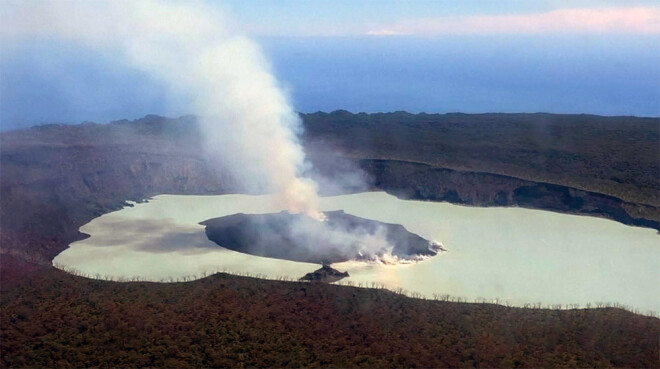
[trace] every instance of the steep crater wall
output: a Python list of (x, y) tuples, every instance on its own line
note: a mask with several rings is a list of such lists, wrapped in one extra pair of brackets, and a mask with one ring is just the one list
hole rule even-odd
[(517, 206), (575, 214), (599, 216), (618, 221), (625, 224), (660, 229), (660, 209), (647, 205), (628, 203), (614, 197), (553, 184), (528, 181), (496, 174), (473, 172), (465, 172), (435, 167), (425, 164), (391, 160), (377, 160), (364, 159), (355, 161), (369, 176), (373, 188), (382, 189), (401, 198), (435, 201), (446, 201), (451, 203), (478, 206)]
[[(200, 136), (194, 118), (165, 119), (153, 115), (139, 120), (114, 122), (110, 124), (52, 125), (0, 134), (0, 252), (46, 265), (70, 243), (86, 237), (77, 230), (93, 218), (127, 205), (126, 200), (138, 201), (161, 193), (211, 195), (239, 192), (240, 186), (200, 150)], [(342, 176), (329, 163), (346, 163), (350, 167), (360, 167), (365, 173), (366, 186), (344, 189), (350, 191), (365, 189), (381, 189), (403, 198), (450, 202), (478, 206), (518, 206), (605, 217), (627, 224), (659, 228), (660, 212), (658, 207), (644, 203), (621, 200), (617, 197), (542, 181), (523, 180), (516, 177), (475, 170), (457, 170), (412, 159), (430, 150), (397, 147), (394, 139), (388, 155), (409, 156), (410, 160), (382, 158), (385, 141), (361, 143), (353, 128), (356, 123), (342, 123), (341, 119), (352, 119), (356, 117), (342, 113), (340, 119), (323, 130), (306, 121), (307, 134), (304, 141), (311, 160), (325, 177)], [(644, 132), (645, 122), (630, 135), (639, 139), (646, 137), (657, 145), (655, 131)], [(402, 132), (415, 132), (418, 128), (403, 122), (396, 129)], [(338, 150), (318, 152), (319, 142), (324, 141)], [(444, 126), (433, 127), (427, 125), (425, 129), (450, 134)], [(448, 152), (436, 147), (432, 151), (444, 156)], [(417, 134), (412, 140), (428, 136)], [(656, 167), (650, 164), (648, 171), (653, 172)], [(625, 186), (635, 188), (630, 181)]]

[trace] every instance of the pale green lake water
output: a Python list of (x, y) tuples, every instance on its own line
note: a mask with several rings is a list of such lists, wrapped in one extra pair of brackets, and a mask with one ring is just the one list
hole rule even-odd
[[(350, 262), (332, 265), (337, 269), (348, 270), (350, 277), (344, 280), (368, 286), (374, 281), (391, 289), (401, 288), (428, 296), (448, 294), (471, 300), (482, 298), (489, 300), (499, 299), (515, 305), (540, 302), (544, 304), (581, 304), (603, 302), (620, 303), (644, 312), (660, 312), (660, 238), (655, 230), (624, 225), (610, 220), (519, 208), (477, 208), (441, 203), (401, 200), (382, 192), (365, 193), (322, 198), (321, 207), (324, 211), (341, 209), (356, 216), (391, 223), (397, 223), (427, 239), (442, 242), (448, 251), (414, 264), (385, 265)], [(89, 234), (90, 238), (73, 243), (52, 261), (58, 266), (77, 270), (92, 277), (128, 278), (136, 276), (143, 280), (157, 281), (218, 271), (258, 274), (268, 278), (285, 277), (296, 280), (320, 265), (252, 256), (225, 249), (208, 240), (199, 221), (236, 213), (261, 213), (280, 212), (268, 196), (234, 195), (207, 196), (159, 195), (147, 202), (106, 214), (81, 227), (80, 231)]]

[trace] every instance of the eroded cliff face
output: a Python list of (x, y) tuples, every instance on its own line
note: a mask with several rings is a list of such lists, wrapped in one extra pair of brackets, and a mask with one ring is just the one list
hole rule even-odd
[(553, 184), (522, 180), (517, 178), (488, 173), (466, 172), (434, 167), (425, 164), (388, 160), (365, 160), (358, 161), (361, 168), (369, 174), (374, 188), (384, 190), (402, 198), (436, 201), (446, 201), (451, 203), (478, 206), (517, 206), (576, 214), (599, 216), (614, 220), (630, 225), (659, 228), (660, 208), (652, 206), (625, 202), (614, 197)]
[(324, 145), (353, 159), (375, 159), (427, 164), (432, 167), (467, 172), (497, 174), (533, 182), (547, 183), (612, 196), (631, 203), (660, 206), (660, 163), (658, 149), (660, 145), (660, 118), (610, 117), (588, 115), (534, 114), (412, 114), (404, 112), (369, 114), (338, 111), (330, 113), (304, 114), (306, 140), (311, 148)]
[[(192, 116), (176, 119), (148, 116), (140, 120), (114, 122), (110, 124), (53, 125), (0, 134), (0, 245), (2, 253), (45, 264), (74, 241), (86, 237), (78, 232), (79, 227), (100, 215), (126, 206), (125, 200), (139, 201), (157, 194), (221, 194), (239, 192), (241, 187), (222, 168), (220, 164), (205, 156), (200, 145), (201, 135)], [(366, 175), (343, 190), (382, 189), (400, 197), (483, 206), (520, 206), (607, 217), (624, 223), (658, 228), (660, 213), (653, 196), (642, 202), (624, 201), (615, 195), (616, 191), (634, 192), (635, 183), (623, 183), (612, 191), (587, 190), (556, 184), (570, 178), (570, 173), (562, 173), (561, 180), (550, 182), (541, 179), (534, 181), (500, 173), (491, 173), (466, 166), (459, 170), (417, 159), (435, 154), (439, 158), (441, 147), (432, 147), (430, 140), (416, 152), (414, 142), (388, 144), (378, 135), (365, 147), (358, 146), (363, 138), (355, 134), (356, 122), (340, 122), (321, 129), (306, 121), (308, 130), (304, 141), (311, 160), (319, 169), (321, 175), (331, 178), (343, 175), (344, 167), (360, 167)], [(640, 123), (631, 136), (658, 144), (655, 130), (644, 133), (644, 124)], [(633, 172), (656, 171), (654, 164), (644, 169), (649, 153), (637, 152), (645, 158)], [(427, 134), (406, 133), (408, 140), (428, 140)], [(649, 187), (646, 173), (640, 180), (642, 192), (654, 192)], [(404, 132), (420, 130), (403, 122), (396, 129)], [(442, 155), (458, 155), (461, 151), (454, 148)], [(606, 163), (598, 162), (598, 171), (607, 171)], [(438, 130), (450, 135), (451, 130), (441, 125)], [(322, 142), (331, 144), (331, 150), (323, 149)], [(593, 188), (602, 188), (606, 182), (598, 182)], [(470, 152), (466, 152), (467, 158), (475, 155)]]

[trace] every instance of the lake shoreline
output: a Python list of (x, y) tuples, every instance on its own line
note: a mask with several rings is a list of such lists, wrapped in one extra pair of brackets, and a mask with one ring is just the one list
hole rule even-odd
[[(604, 219), (517, 208), (475, 208), (442, 203), (401, 200), (380, 191), (351, 195), (321, 198), (323, 210), (344, 210), (356, 216), (405, 226), (409, 231), (432, 241), (442, 242), (447, 252), (413, 264), (335, 263), (332, 267), (350, 274), (341, 282), (366, 285), (382, 284), (393, 290), (405, 289), (429, 298), (435, 295), (463, 296), (470, 301), (480, 298), (502, 300), (518, 306), (537, 301), (549, 304), (581, 304), (612, 301), (640, 309), (660, 311), (660, 307), (650, 308), (648, 293), (652, 288), (649, 281), (657, 280), (658, 253), (653, 246), (657, 238), (656, 232), (650, 229), (626, 226)], [(252, 256), (220, 249), (215, 243), (209, 241), (198, 221), (218, 214), (218, 208), (225, 212), (264, 213), (280, 211), (268, 204), (267, 197), (242, 195), (204, 196), (161, 195), (148, 202), (99, 217), (111, 227), (95, 236), (93, 221), (79, 231), (91, 234), (90, 239), (73, 243), (69, 249), (58, 256), (55, 261), (64, 265), (65, 256), (78, 249), (80, 261), (91, 260), (91, 265), (105, 268), (114, 259), (120, 264), (112, 269), (125, 268), (127, 278), (146, 265), (162, 265), (152, 281), (169, 277), (178, 270), (180, 275), (200, 274), (203, 269), (191, 266), (200, 263), (209, 271), (223, 270), (234, 273), (249, 273), (271, 279), (285, 278), (295, 280), (317, 269), (319, 264), (306, 264)], [(130, 234), (123, 238), (131, 241), (121, 251), (133, 256), (123, 263), (121, 254), (96, 255), (113, 251), (106, 246), (82, 246), (100, 241), (104, 245), (118, 237), (113, 227), (120, 223)], [(165, 230), (159, 242), (174, 240), (175, 244), (159, 249), (151, 249), (153, 240), (139, 238), (144, 225)], [(165, 219), (183, 206), (196, 210), (175, 223)], [(148, 213), (151, 218), (135, 221), (136, 229), (125, 228), (131, 223), (120, 219), (123, 214), (131, 214), (127, 221)], [(195, 247), (186, 248), (176, 244), (181, 238)], [(188, 260), (175, 263), (169, 261), (169, 255)], [(185, 272), (187, 262), (193, 272)], [(426, 288), (424, 280), (433, 282)], [(95, 274), (82, 268), (85, 274)]]

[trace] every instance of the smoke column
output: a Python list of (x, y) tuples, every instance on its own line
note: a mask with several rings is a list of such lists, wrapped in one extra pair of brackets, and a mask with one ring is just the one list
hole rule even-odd
[(319, 219), (317, 189), (313, 181), (300, 175), (306, 165), (304, 153), (298, 139), (302, 124), (274, 77), (258, 46), (240, 33), (224, 13), (201, 2), (131, 1), (59, 1), (20, 1), (4, 3), (0, 18), (0, 30), (4, 42), (8, 39), (14, 42), (24, 37), (78, 42), (102, 52), (121, 56), (125, 62), (144, 71), (165, 82), (172, 91), (189, 99), (195, 112), (200, 115), (200, 124), (206, 139), (206, 148), (210, 155), (220, 157), (224, 165), (247, 186), (264, 185), (268, 191), (277, 194), (279, 200), (290, 212), (301, 212)]

